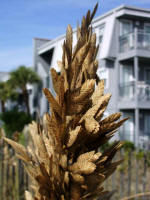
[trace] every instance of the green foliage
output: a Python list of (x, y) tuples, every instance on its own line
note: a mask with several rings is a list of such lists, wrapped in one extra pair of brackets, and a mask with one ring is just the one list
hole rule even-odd
[(129, 141), (124, 141), (123, 149), (128, 152), (130, 152), (135, 150), (135, 147), (133, 143)]
[(144, 151), (142, 150), (137, 151), (135, 153), (136, 159), (140, 160), (143, 159), (144, 155)]
[(19, 136), (19, 141), (18, 142), (24, 146), (25, 146), (26, 142), (26, 139), (24, 134), (22, 133), (20, 133)]
[(128, 163), (127, 165), (127, 160), (125, 158), (121, 165), (118, 166), (117, 170), (123, 173), (125, 173), (127, 169)]
[(24, 66), (20, 66), (19, 68), (14, 71), (13, 70), (10, 74), (10, 82), (15, 86), (13, 87), (17, 87), (21, 89), (25, 89), (26, 85), (29, 84), (39, 83), (40, 82), (40, 78), (37, 74), (36, 72), (35, 72), (30, 68)]
[(32, 84), (39, 83), (37, 84), (41, 83), (40, 77), (39, 77), (37, 73), (30, 68), (24, 66), (20, 66), (19, 68), (14, 71), (13, 70), (10, 74), (10, 80), (9, 80), (12, 85), (16, 88), (20, 89), (23, 96), (23, 100), (26, 106), (26, 110), (29, 115), (30, 115), (29, 98), (28, 90), (27, 88), (27, 84)]
[(106, 143), (102, 146), (100, 147), (100, 151), (103, 152), (109, 148), (110, 146), (111, 148), (112, 143), (106, 142), (108, 143)]
[(32, 120), (32, 118), (24, 112), (19, 112), (15, 107), (13, 110), (5, 112), (5, 113), (0, 114), (0, 118), (3, 122), (3, 127), (6, 133), (6, 136), (10, 138), (12, 137), (13, 133), (17, 131), (20, 132), (22, 131), (25, 125), (30, 123)]
[(16, 100), (18, 95), (17, 96), (17, 92), (13, 89), (15, 88), (11, 86), (13, 85), (9, 82), (9, 80), (5, 82), (0, 82), (0, 100), (5, 102), (9, 99), (14, 100)]
[(145, 156), (146, 156), (147, 159), (146, 160), (148, 167), (150, 167), (150, 152), (147, 152)]

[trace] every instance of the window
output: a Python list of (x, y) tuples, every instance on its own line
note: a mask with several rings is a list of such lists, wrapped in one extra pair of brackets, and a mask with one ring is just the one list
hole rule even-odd
[(129, 65), (124, 65), (122, 68), (123, 75), (122, 79), (123, 83), (122, 92), (123, 96), (127, 98), (133, 98), (134, 94), (134, 86), (133, 79), (134, 81), (133, 71), (133, 67)]
[(140, 130), (140, 135), (144, 135), (142, 136), (146, 135), (150, 136), (150, 112), (148, 111), (143, 111), (143, 109), (140, 113), (140, 124), (139, 122)]
[(145, 79), (144, 79), (147, 84), (150, 84), (150, 68), (145, 68)]
[(132, 32), (132, 22), (128, 20), (123, 20), (122, 22), (121, 20), (120, 29), (120, 34), (121, 36), (126, 35)]
[(120, 43), (120, 52), (124, 52), (134, 48), (134, 36), (133, 32), (132, 21), (126, 20), (121, 20), (120, 23), (120, 39), (119, 37)]
[(49, 77), (46, 77), (46, 87), (49, 88)]
[(101, 24), (99, 28), (99, 37), (98, 41), (99, 39), (99, 44), (103, 43), (102, 42), (103, 37), (104, 29), (105, 24)]
[(146, 23), (144, 27), (145, 32), (150, 34), (150, 24)]
[(122, 76), (123, 80), (123, 83), (128, 83), (134, 80), (133, 70), (133, 66), (131, 65), (123, 65), (123, 78)]
[(47, 102), (47, 109), (46, 107), (48, 113), (49, 111), (50, 113), (50, 108), (48, 100)]
[(108, 69), (107, 69), (104, 67), (99, 67), (97, 71), (97, 73), (98, 77), (102, 80), (104, 80), (105, 88), (108, 88)]
[(150, 136), (150, 113), (147, 113), (145, 116), (145, 134)]
[(126, 111), (125, 110), (121, 112), (123, 112), (123, 118), (130, 117), (121, 129), (122, 131), (122, 136), (123, 138), (121, 139), (125, 140), (128, 140), (132, 142), (136, 141), (135, 140), (135, 121), (134, 112), (132, 111), (128, 111), (130, 110)]

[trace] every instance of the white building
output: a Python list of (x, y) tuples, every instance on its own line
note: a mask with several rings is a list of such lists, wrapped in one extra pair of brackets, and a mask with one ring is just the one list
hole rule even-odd
[[(131, 141), (138, 145), (142, 146), (146, 144), (149, 145), (150, 131), (150, 57), (150, 10), (146, 9), (130, 7), (123, 5), (93, 20), (92, 26), (97, 36), (97, 41), (100, 45), (100, 49), (97, 57), (99, 64), (98, 74), (100, 78), (105, 80), (106, 90), (112, 93), (112, 97), (108, 109), (109, 114), (120, 110), (124, 116), (130, 116), (130, 120), (126, 122), (123, 128), (120, 132), (120, 137)], [(43, 83), (43, 87), (48, 87), (53, 91), (51, 80), (49, 77), (49, 70), (52, 66), (58, 71), (57, 61), (61, 60), (62, 52), (62, 45), (65, 38), (65, 34), (52, 40), (46, 40), (35, 38), (34, 41), (34, 67), (37, 73), (42, 77)], [(36, 95), (38, 95), (37, 101), (34, 108), (38, 105), (41, 115), (48, 110), (48, 104), (41, 90), (36, 90)], [(76, 43), (75, 30), (74, 32), (74, 43)]]

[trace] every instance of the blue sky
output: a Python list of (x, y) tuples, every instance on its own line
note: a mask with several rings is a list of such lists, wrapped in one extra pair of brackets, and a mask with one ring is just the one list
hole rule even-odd
[(33, 46), (32, 42), (34, 37), (46, 38), (51, 39), (64, 33), (68, 24), (70, 24), (75, 28), (77, 21), (80, 21), (82, 16), (85, 14), (88, 9), (93, 9), (94, 5), (99, 1), (99, 7), (96, 16), (98, 16), (103, 13), (122, 4), (140, 7), (145, 8), (150, 8), (150, 0), (131, 0), (133, 1), (125, 0), (67, 0), (1, 0), (0, 19), (0, 71), (9, 71), (14, 69), (20, 65), (32, 66), (33, 54)]

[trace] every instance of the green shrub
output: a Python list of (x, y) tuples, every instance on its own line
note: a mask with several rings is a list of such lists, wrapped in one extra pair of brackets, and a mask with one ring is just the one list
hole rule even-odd
[(17, 108), (14, 108), (13, 110), (5, 112), (1, 114), (0, 115), (0, 121), (1, 119), (3, 123), (3, 127), (6, 133), (6, 136), (10, 138), (11, 138), (14, 133), (14, 132), (19, 131), (17, 132), (21, 132), (26, 124), (29, 124), (32, 120), (31, 116), (30, 116), (26, 113), (22, 111), (18, 111)]
[(134, 143), (133, 143), (129, 141), (124, 141), (123, 149), (126, 151), (130, 151), (128, 152), (133, 151), (135, 150), (135, 148)]

